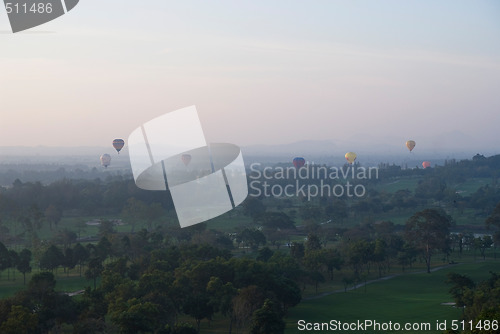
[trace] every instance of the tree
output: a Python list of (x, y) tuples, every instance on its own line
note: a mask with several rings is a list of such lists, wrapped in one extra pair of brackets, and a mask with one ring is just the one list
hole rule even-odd
[(264, 227), (268, 229), (275, 229), (273, 230), (280, 229), (278, 230), (287, 229), (291, 229), (291, 230), (295, 229), (294, 223), (289, 217), (289, 216), (282, 212), (266, 212), (261, 214), (258, 218), (258, 222)]
[(127, 334), (144, 333), (151, 333), (158, 329), (158, 316), (160, 312), (158, 306), (150, 302), (143, 302), (137, 298), (132, 298), (125, 303), (119, 304), (112, 304), (115, 306), (110, 308), (110, 315), (112, 320), (119, 328), (121, 333)]
[(500, 246), (500, 231), (497, 231), (493, 236), (493, 241), (494, 253), (494, 257), (496, 260), (496, 249), (499, 244)]
[(274, 254), (272, 250), (271, 250), (267, 247), (265, 247), (260, 250), (259, 249), (258, 255), (256, 259), (259, 261), (267, 262), (272, 256)]
[(93, 281), (94, 289), (96, 289), (96, 281), (97, 279), (101, 274), (104, 268), (103, 267), (101, 258), (97, 257), (91, 257), (88, 264), (88, 268), (85, 273), (85, 277), (88, 279), (92, 279)]
[(99, 225), (99, 235), (102, 237), (115, 233), (114, 224), (112, 221), (106, 220), (102, 220)]
[(379, 275), (379, 277), (382, 277), (382, 272), (383, 270), (388, 256), (387, 251), (387, 244), (384, 240), (379, 238), (375, 241), (374, 246), (374, 251), (372, 255), (372, 260), (377, 264)]
[(201, 320), (205, 318), (210, 319), (214, 313), (214, 309), (210, 302), (209, 293), (190, 293), (187, 297), (183, 306), (184, 313), (191, 316), (195, 319), (197, 327), (198, 332), (199, 332)]
[(86, 222), (83, 220), (78, 220), (75, 225), (76, 229), (77, 227), (78, 239), (82, 238), (81, 237), (81, 234), (82, 230), (86, 230), (87, 226)]
[(31, 217), (32, 219), (33, 228), (34, 227), (39, 230), (42, 227), (44, 216), (42, 212), (38, 207), (37, 205), (32, 205), (29, 211)]
[(151, 203), (147, 209), (145, 213), (145, 218), (148, 228), (149, 231), (151, 231), (153, 226), (152, 227), (153, 223), (154, 222), (163, 216), (164, 212), (164, 211), (160, 203)]
[[(457, 306), (462, 306), (464, 313), (463, 317), (466, 322), (471, 321), (475, 324), (484, 323), (484, 320), (489, 320), (491, 325), (491, 320), (496, 319), (500, 319), (500, 289), (497, 288), (500, 286), (500, 275), (490, 272), (490, 278), (475, 285), (468, 277), (456, 274), (450, 274), (448, 282), (454, 284), (450, 291), (457, 302)], [(498, 328), (487, 328), (478, 326), (466, 333), (498, 333)]]
[(303, 258), (305, 254), (305, 250), (304, 245), (303, 243), (293, 242), (292, 241), (290, 248), (290, 253), (293, 258), (297, 260), (299, 260)]
[(263, 291), (258, 287), (254, 285), (250, 285), (246, 287), (239, 290), (238, 295), (234, 297), (233, 301), (234, 315), (237, 322), (238, 326), (248, 328), (248, 323), (251, 318), (253, 313), (263, 305), (265, 298)]
[(77, 235), (76, 233), (65, 228), (61, 231), (59, 231), (56, 237), (57, 241), (63, 244), (63, 249), (65, 252), (67, 248), (72, 246), (70, 245), (77, 240)]
[(110, 256), (111, 254), (112, 249), (112, 245), (108, 238), (104, 236), (104, 237), (101, 238), (96, 247), (96, 256), (103, 260), (104, 260)]
[[(14, 250), (13, 251), (12, 249), (8, 251), (10, 259), (10, 263), (8, 270), (8, 281), (10, 278), (10, 268), (16, 268), (19, 261), (19, 257), (18, 253)], [(15, 278), (15, 270), (13, 274), (14, 276), (14, 280)]]
[(148, 206), (142, 201), (132, 197), (127, 200), (127, 203), (122, 212), (122, 216), (130, 222), (131, 226), (131, 232), (133, 233), (135, 229), (136, 223), (139, 221), (143, 221), (147, 218), (148, 212)]
[(35, 333), (37, 328), (38, 322), (38, 316), (26, 308), (20, 305), (12, 305), (6, 321), (1, 324), (0, 328), (0, 332), (6, 334), (10, 334)]
[(266, 243), (266, 239), (264, 235), (261, 231), (257, 229), (253, 229), (245, 228), (237, 237), (237, 241), (242, 242), (247, 245), (253, 249), (257, 249), (260, 244), (264, 244)]
[(64, 252), (64, 257), (62, 265), (67, 271), (67, 275), (69, 276), (69, 272), (71, 268), (72, 269), (76, 266), (76, 262), (73, 250), (72, 248), (67, 248)]
[(486, 220), (486, 225), (489, 227), (495, 227), (499, 229), (500, 229), (500, 202), (499, 202), (491, 214)]
[(323, 255), (322, 260), (324, 261), (324, 265), (327, 267), (327, 271), (330, 277), (330, 280), (333, 280), (333, 275), (334, 269), (340, 270), (340, 269), (342, 265), (342, 259), (339, 253), (336, 249), (330, 248), (328, 249), (322, 249)]
[(25, 286), (26, 282), (26, 273), (30, 273), (32, 269), (30, 265), (32, 255), (31, 251), (25, 248), (19, 254), (19, 260), (16, 267), (20, 273), (21, 272), (23, 275), (23, 283)]
[(249, 217), (255, 218), (254, 219), (258, 217), (266, 211), (266, 208), (262, 202), (262, 201), (257, 198), (250, 196), (242, 203), (243, 211), (244, 215), (251, 216)]
[(3, 243), (0, 242), (0, 273), (4, 270), (10, 267), (11, 258), (8, 250)]
[(290, 307), (293, 307), (300, 303), (302, 297), (300, 288), (295, 281), (284, 276), (278, 276), (280, 277), (275, 277), (268, 283), (269, 287), (268, 288), (276, 298), (272, 299), (276, 302), (276, 304), (285, 315)]
[(251, 334), (267, 334), (271, 333), (276, 334), (280, 334), (284, 333), (285, 323), (282, 318), (280, 314), (276, 309), (273, 302), (269, 299), (266, 299), (263, 306), (259, 309), (254, 312), (251, 326), (250, 331)]
[(447, 279), (446, 283), (453, 284), (449, 291), (455, 300), (456, 306), (461, 308), (466, 307), (467, 303), (465, 298), (466, 292), (473, 289), (475, 285), (474, 282), (467, 276), (451, 272), (447, 274), (448, 279)]
[(415, 262), (418, 251), (414, 246), (407, 242), (405, 242), (401, 249), (397, 252), (397, 263), (401, 265), (402, 267), (403, 272), (407, 266), (411, 268), (411, 267), (414, 261)]
[(303, 259), (303, 263), (306, 268), (311, 271), (320, 271), (324, 263), (325, 263), (324, 258), (324, 252), (323, 252), (319, 249), (316, 249), (307, 251)]
[(53, 224), (57, 226), (62, 217), (62, 215), (61, 211), (57, 209), (54, 205), (51, 204), (45, 211), (45, 216), (48, 222), (49, 222), (50, 230), (52, 230), (52, 224)]
[(77, 243), (74, 248), (73, 250), (73, 254), (75, 262), (79, 265), (79, 270), (80, 278), (82, 275), (82, 267), (84, 263), (88, 260), (89, 256), (89, 254), (86, 248), (84, 247), (79, 243)]
[(48, 270), (52, 271), (64, 263), (64, 255), (60, 249), (56, 246), (55, 245), (51, 245), (43, 254), (41, 258), (40, 259), (40, 268), (44, 270)]
[(426, 209), (415, 214), (407, 221), (405, 229), (405, 236), (408, 242), (414, 245), (417, 249), (421, 251), (427, 266), (427, 272), (430, 273), (431, 259), (433, 253), (446, 247), (449, 236), (449, 229), (452, 223), (451, 219), (438, 210), (432, 209)]
[(209, 293), (210, 299), (209, 303), (213, 308), (215, 312), (219, 312), (223, 315), (229, 318), (230, 322), (229, 325), (228, 334), (231, 334), (234, 319), (233, 310), (233, 299), (237, 293), (237, 289), (233, 287), (231, 282), (224, 284), (220, 278), (212, 276), (207, 284), (207, 292)]
[(355, 276), (358, 277), (364, 270), (365, 266), (369, 269), (368, 265), (373, 255), (374, 251), (374, 245), (366, 240), (361, 239), (351, 243), (348, 252), (348, 262), (352, 267), (354, 271)]
[(306, 254), (311, 251), (320, 250), (321, 248), (321, 243), (319, 237), (315, 234), (309, 233), (307, 239), (305, 243), (305, 250)]
[(325, 282), (325, 278), (324, 277), (319, 271), (316, 271), (312, 270), (314, 271), (309, 271), (306, 278), (307, 278), (309, 282), (313, 283), (315, 287), (315, 291), (317, 294), (318, 290), (318, 286), (320, 282), (321, 283)]
[(492, 246), (493, 244), (493, 239), (488, 235), (484, 235), (486, 236), (474, 238), (474, 249), (479, 249), (480, 253), (484, 260), (486, 256), (486, 250)]

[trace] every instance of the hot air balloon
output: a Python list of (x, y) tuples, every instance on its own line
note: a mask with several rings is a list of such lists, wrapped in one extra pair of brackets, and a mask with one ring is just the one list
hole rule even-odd
[(293, 160), (293, 164), (297, 169), (303, 167), (305, 163), (305, 159), (301, 157), (295, 157)]
[(347, 152), (345, 155), (345, 157), (349, 164), (352, 164), (356, 159), (357, 155), (353, 152)]
[(424, 169), (430, 167), (431, 167), (431, 163), (428, 161), (424, 161), (423, 163), (422, 161), (422, 166)]
[(104, 154), (100, 157), (101, 165), (104, 166), (106, 169), (110, 164), (111, 160), (111, 156), (108, 154)]
[(119, 154), (120, 150), (124, 147), (124, 143), (125, 144), (123, 139), (114, 139), (113, 142), (113, 146)]
[(409, 141), (406, 141), (406, 145), (410, 152), (412, 151), (416, 144), (415, 141), (411, 140), (407, 140)]
[(186, 167), (190, 162), (192, 157), (190, 154), (183, 154), (181, 157), (182, 161)]

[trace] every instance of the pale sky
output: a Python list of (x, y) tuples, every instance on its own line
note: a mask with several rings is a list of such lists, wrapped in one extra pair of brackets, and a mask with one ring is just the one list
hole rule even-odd
[(500, 141), (500, 1), (331, 1), (178, 1), (82, 0), (70, 13), (44, 25), (16, 34), (11, 33), (5, 9), (0, 7), (0, 146), (107, 146), (115, 138), (127, 138), (134, 129), (151, 119), (179, 108), (196, 105), (209, 142), (227, 142), (240, 145), (288, 143), (303, 140), (366, 138), (373, 142), (396, 138), (403, 140), (436, 137), (452, 132), (462, 133), (485, 147), (496, 147)]

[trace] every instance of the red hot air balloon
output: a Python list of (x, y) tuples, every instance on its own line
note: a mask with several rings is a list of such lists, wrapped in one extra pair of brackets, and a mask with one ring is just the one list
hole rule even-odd
[(305, 163), (305, 159), (301, 157), (295, 157), (293, 160), (293, 164), (297, 169), (303, 167)]
[(423, 161), (425, 162), (422, 162), (422, 166), (424, 169), (427, 168), (431, 167), (431, 162), (427, 161)]
[(123, 139), (114, 139), (113, 142), (113, 146), (119, 154), (120, 150), (124, 147), (124, 143), (125, 144)]
[(192, 157), (190, 154), (183, 154), (181, 157), (182, 161), (186, 167), (190, 162)]

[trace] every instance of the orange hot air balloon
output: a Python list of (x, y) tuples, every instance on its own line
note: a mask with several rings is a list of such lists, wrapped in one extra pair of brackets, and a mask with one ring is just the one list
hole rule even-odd
[(422, 166), (424, 169), (427, 168), (431, 167), (431, 162), (427, 161), (423, 161), (425, 162), (422, 162)]
[(415, 141), (411, 140), (407, 140), (409, 141), (406, 141), (406, 146), (409, 150), (411, 152), (414, 148), (416, 145)]
[(113, 142), (113, 146), (116, 150), (119, 153), (122, 148), (123, 148), (125, 143), (123, 139), (114, 139)]
[(187, 166), (190, 162), (192, 158), (193, 157), (189, 154), (183, 154), (181, 157), (182, 162)]
[(104, 166), (106, 169), (110, 164), (111, 160), (111, 156), (108, 154), (104, 154), (100, 157), (101, 165)]
[(357, 156), (356, 153), (352, 152), (347, 152), (345, 155), (345, 157), (349, 164), (351, 164), (355, 161)]

